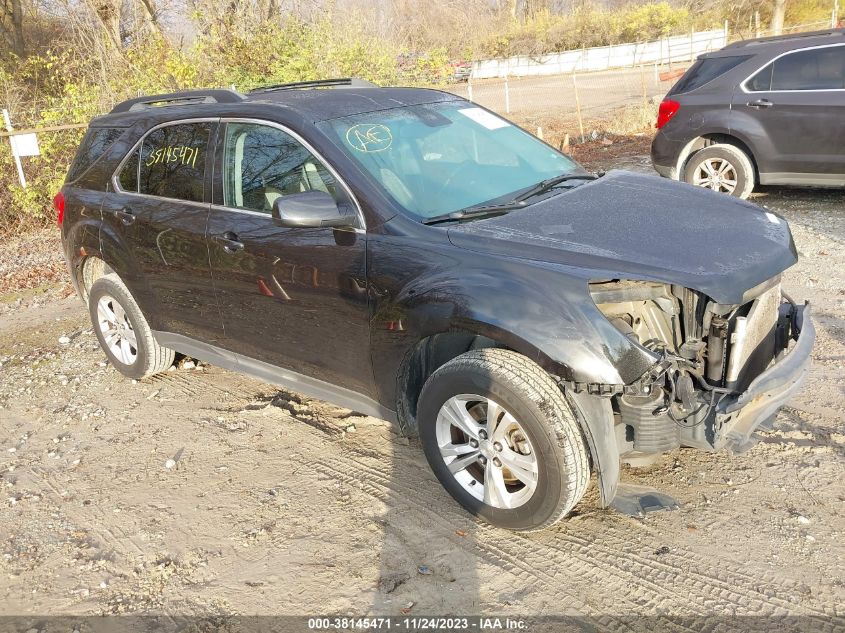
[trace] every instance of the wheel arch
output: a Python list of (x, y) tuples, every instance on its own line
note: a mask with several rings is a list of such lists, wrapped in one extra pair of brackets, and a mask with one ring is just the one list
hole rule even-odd
[(754, 173), (755, 184), (759, 181), (759, 168), (757, 160), (749, 144), (738, 136), (730, 132), (718, 131), (702, 134), (690, 140), (684, 147), (680, 153), (676, 167), (679, 180), (684, 181), (684, 172), (687, 164), (694, 154), (700, 150), (713, 145), (722, 144), (732, 145), (744, 153), (750, 159)]

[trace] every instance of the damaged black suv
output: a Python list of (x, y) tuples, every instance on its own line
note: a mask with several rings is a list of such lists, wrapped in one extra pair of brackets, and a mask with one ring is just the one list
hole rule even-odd
[(138, 380), (170, 367), (176, 351), (396, 423), (407, 433), (418, 433), (430, 465), (450, 494), (469, 511), (498, 526), (516, 530), (540, 529), (562, 518), (579, 502), (595, 472), (603, 506), (615, 497), (622, 460), (641, 460), (683, 446), (710, 451), (746, 448), (753, 434), (797, 390), (808, 370), (814, 333), (807, 305), (798, 305), (781, 292), (781, 273), (796, 262), (796, 251), (786, 221), (746, 202), (660, 178), (617, 171), (596, 178), (559, 152), (497, 115), (449, 93), (419, 89), (378, 88), (353, 79), (267, 87), (245, 95), (229, 90), (196, 91), (132, 99), (93, 120), (56, 202), (71, 278), (87, 306), (102, 348), (115, 369)]

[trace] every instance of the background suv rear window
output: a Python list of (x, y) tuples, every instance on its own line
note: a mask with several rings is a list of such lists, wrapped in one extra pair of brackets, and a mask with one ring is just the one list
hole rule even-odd
[(153, 131), (145, 138), (141, 148), (138, 193), (190, 201), (203, 201), (204, 177), (211, 123), (203, 122), (171, 125)]
[(669, 93), (671, 95), (685, 93), (699, 88), (727, 72), (751, 57), (749, 56), (733, 56), (731, 57), (724, 57), (699, 59), (675, 85)]
[(78, 150), (75, 158), (67, 174), (67, 181), (69, 182), (77, 179), (123, 134), (125, 128), (89, 128)]

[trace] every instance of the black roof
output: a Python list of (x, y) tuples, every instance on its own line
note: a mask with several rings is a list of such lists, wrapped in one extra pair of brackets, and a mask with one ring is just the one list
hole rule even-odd
[(237, 110), (239, 105), (264, 105), (285, 107), (295, 111), (302, 117), (313, 122), (400, 107), (455, 100), (461, 99), (452, 94), (437, 90), (418, 88), (382, 88), (361, 80), (340, 79), (265, 86), (245, 94), (229, 89), (201, 89), (140, 97), (119, 103), (108, 114), (95, 118), (92, 125), (130, 125), (137, 119), (150, 117), (163, 118), (167, 115), (184, 116), (188, 110), (192, 116), (219, 116), (222, 109)]
[(282, 105), (296, 109), (304, 116), (314, 121), (319, 121), (405, 106), (409, 106), (460, 99), (455, 95), (437, 90), (417, 88), (390, 88), (367, 87), (363, 88), (347, 88), (343, 90), (309, 89), (251, 93), (246, 96), (247, 102), (262, 102)]
[(777, 54), (791, 50), (807, 47), (828, 44), (845, 43), (845, 29), (839, 28), (808, 32), (796, 33), (738, 41), (730, 44), (719, 50), (702, 55), (703, 58), (730, 56), (741, 54), (757, 55), (762, 54)]

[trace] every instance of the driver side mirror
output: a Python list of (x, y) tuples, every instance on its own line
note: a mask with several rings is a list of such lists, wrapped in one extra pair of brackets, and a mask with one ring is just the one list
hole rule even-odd
[(331, 195), (323, 191), (314, 190), (278, 197), (272, 204), (272, 216), (279, 221), (282, 226), (291, 228), (354, 227), (356, 223), (356, 215), (347, 212), (345, 208), (340, 208)]

